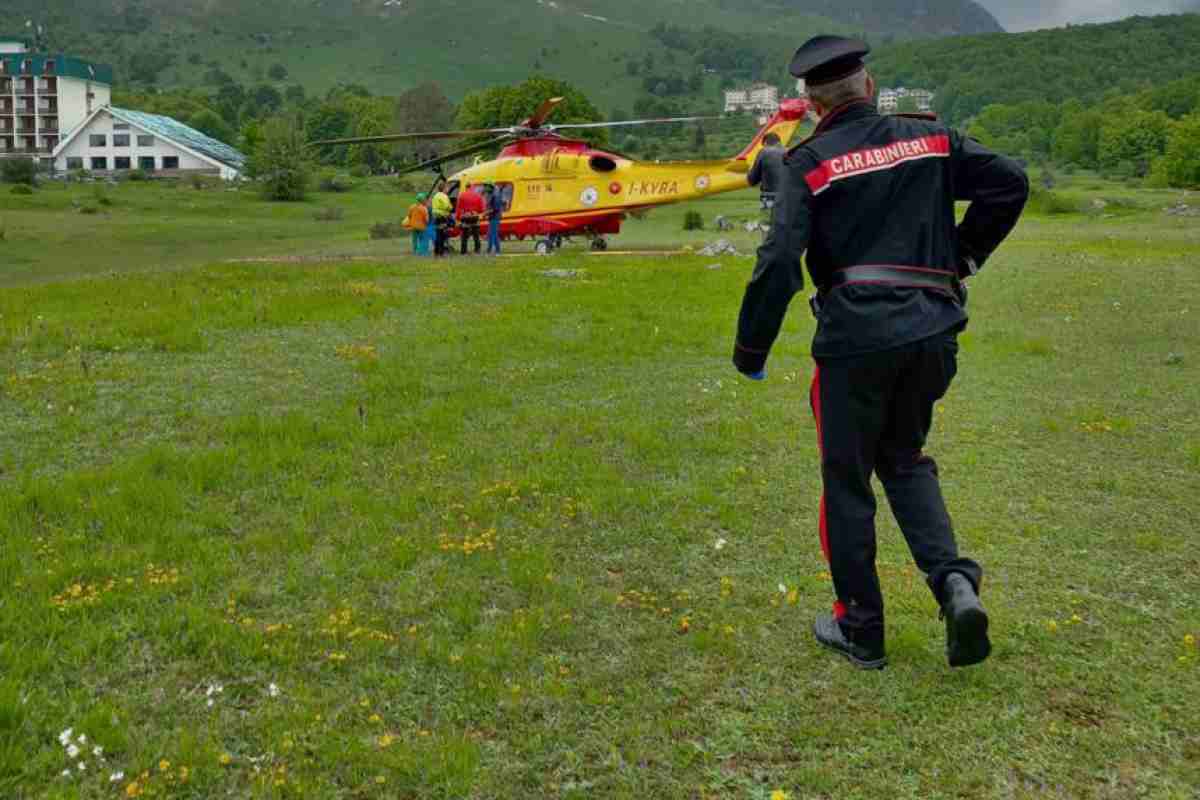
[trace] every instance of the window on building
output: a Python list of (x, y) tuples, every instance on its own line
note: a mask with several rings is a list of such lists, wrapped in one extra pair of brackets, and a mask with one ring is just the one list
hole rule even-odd
[(68, 157), (66, 160), (66, 168), (69, 170), (82, 170), (84, 167), (84, 162), (82, 157)]
[(162, 159), (162, 169), (179, 169), (179, 158), (176, 156), (164, 156)]
[(155, 137), (151, 135), (137, 135), (137, 147), (153, 147), (155, 144)]
[(93, 134), (89, 136), (89, 145), (92, 147), (105, 147), (107, 143), (107, 137), (103, 134)]
[(138, 164), (140, 170), (151, 171), (155, 170), (155, 156), (142, 156), (138, 158)]
[(113, 147), (130, 147), (130, 134), (113, 134)]
[(108, 161), (106, 157), (91, 157), (91, 168), (94, 170), (108, 170)]
[(127, 170), (131, 169), (131, 157), (114, 157), (114, 169), (119, 170)]

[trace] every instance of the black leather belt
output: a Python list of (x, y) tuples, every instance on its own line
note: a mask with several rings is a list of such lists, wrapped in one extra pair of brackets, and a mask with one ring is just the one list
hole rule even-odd
[(834, 272), (830, 289), (836, 289), (842, 286), (857, 284), (883, 284), (909, 288), (922, 288), (940, 290), (955, 293), (958, 287), (958, 277), (955, 272), (928, 268), (881, 265), (860, 265), (841, 269)]

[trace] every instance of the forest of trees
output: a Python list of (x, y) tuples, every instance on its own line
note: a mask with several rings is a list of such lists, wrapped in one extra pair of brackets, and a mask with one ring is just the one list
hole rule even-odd
[(1117, 23), (1078, 26), (1016, 34), (959, 37), (898, 44), (878, 48), (870, 64), (881, 86), (918, 86), (936, 91), (935, 109), (951, 123), (963, 123), (990, 105), (1045, 102), (1057, 105), (1073, 100), (1092, 105), (1109, 96), (1134, 94), (1182, 76), (1200, 73), (1200, 14), (1153, 17), (1134, 17)]
[(1061, 104), (1040, 101), (986, 106), (969, 124), (969, 134), (997, 150), (1035, 162), (1047, 162), (1096, 170), (1117, 178), (1150, 178), (1159, 185), (1184, 187), (1200, 185), (1200, 75), (1193, 75), (1133, 94), (1111, 96), (1091, 104), (1073, 99)]

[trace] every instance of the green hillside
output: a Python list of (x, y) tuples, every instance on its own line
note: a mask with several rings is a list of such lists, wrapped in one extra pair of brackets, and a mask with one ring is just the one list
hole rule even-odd
[[(762, 74), (709, 74), (703, 85), (714, 101), (721, 82), (760, 78), (786, 82), (783, 64), (796, 43), (817, 32), (862, 32), (886, 38), (999, 29), (994, 20), (969, 0), (929, 0), (927, 15), (905, 15), (900, 0), (850, 0), (838, 4), (775, 0), (527, 0), (497, 3), (480, 0), (241, 0), (95, 0), (83, 16), (75, 0), (10, 0), (8, 18), (44, 22), (52, 47), (114, 64), (121, 84), (172, 88), (216, 86), (222, 73), (247, 86), (270, 80), (281, 87), (294, 83), (320, 93), (340, 83), (359, 84), (378, 94), (394, 95), (428, 80), (438, 81), (455, 100), (471, 89), (517, 81), (539, 71), (579, 84), (604, 109), (628, 104), (645, 80), (626, 65), (660, 59), (652, 68), (689, 76), (701, 67), (688, 53), (668, 52), (649, 31), (659, 23), (681, 24), (696, 32), (706, 28), (743, 36), (772, 63)], [(774, 33), (771, 47), (755, 42), (766, 28)]]
[(1200, 14), (1151, 17), (1134, 17), (1117, 23), (1078, 26), (1016, 34), (969, 36), (894, 45), (879, 50), (871, 63), (881, 84), (925, 87), (939, 92), (934, 106), (951, 121), (964, 121), (989, 104), (1040, 101), (1059, 103), (1075, 98), (1089, 104), (1111, 94), (1130, 94), (1200, 71)]

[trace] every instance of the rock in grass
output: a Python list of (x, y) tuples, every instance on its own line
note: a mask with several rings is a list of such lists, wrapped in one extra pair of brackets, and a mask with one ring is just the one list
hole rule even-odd
[(543, 270), (541, 274), (546, 277), (564, 279), (568, 279), (580, 277), (586, 274), (586, 270), (557, 269)]
[(724, 255), (739, 255), (738, 251), (730, 241), (726, 239), (719, 239), (698, 251), (699, 254), (708, 257)]
[(1166, 358), (1165, 363), (1169, 366), (1174, 366), (1182, 364), (1184, 360), (1184, 355), (1177, 353), (1169, 353)]
[(714, 270), (720, 270), (722, 267), (722, 265), (718, 263), (707, 265), (707, 269), (711, 271)]

